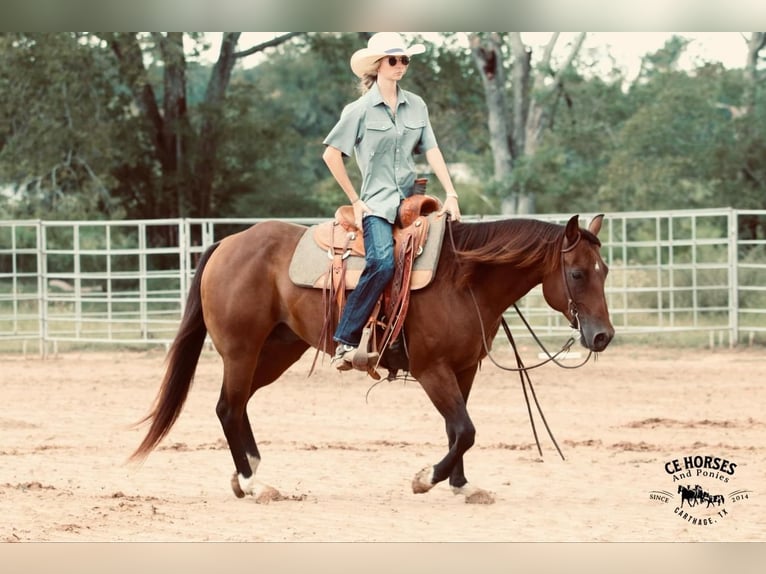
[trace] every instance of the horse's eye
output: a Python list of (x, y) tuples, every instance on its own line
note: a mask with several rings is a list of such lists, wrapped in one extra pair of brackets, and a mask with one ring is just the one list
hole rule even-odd
[(580, 280), (584, 277), (584, 273), (580, 270), (579, 269), (575, 269), (570, 271), (570, 276), (575, 280)]

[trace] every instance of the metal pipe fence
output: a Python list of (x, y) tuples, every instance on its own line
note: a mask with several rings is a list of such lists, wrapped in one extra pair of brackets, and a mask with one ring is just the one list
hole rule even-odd
[[(210, 244), (263, 219), (186, 219), (107, 221), (0, 221), (0, 350), (35, 349), (43, 355), (63, 344), (84, 345), (167, 345), (172, 341), (183, 311), (186, 296), (199, 256)], [(602, 253), (610, 269), (606, 290), (613, 322), (620, 337), (653, 337), (688, 332), (721, 344), (766, 342), (766, 211), (722, 209), (651, 212), (626, 212), (606, 214), (601, 232)], [(546, 305), (539, 287), (518, 302), (527, 319), (541, 336), (557, 336), (570, 331), (565, 319)], [(570, 215), (551, 214), (534, 217), (564, 224)], [(309, 226), (322, 219), (294, 219), (287, 220)], [(586, 226), (592, 216), (584, 215), (580, 223)]]

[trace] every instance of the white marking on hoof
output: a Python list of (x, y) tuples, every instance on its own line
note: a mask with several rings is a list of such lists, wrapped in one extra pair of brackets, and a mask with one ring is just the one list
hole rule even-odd
[(452, 490), (455, 495), (465, 495), (465, 502), (469, 504), (494, 504), (495, 500), (494, 495), (488, 491), (472, 485), (468, 483), (461, 487), (452, 487)]
[(429, 492), (433, 488), (434, 484), (433, 480), (434, 476), (434, 471), (433, 467), (426, 467), (416, 474), (412, 482), (413, 493), (417, 494)]
[[(236, 484), (232, 479), (232, 487), (235, 493), (239, 498), (245, 495), (252, 495), (258, 503), (268, 503), (274, 500), (281, 500), (283, 497), (276, 489), (256, 479), (254, 474), (249, 479), (240, 474), (236, 474)], [(238, 493), (237, 488), (243, 494), (240, 496)]]

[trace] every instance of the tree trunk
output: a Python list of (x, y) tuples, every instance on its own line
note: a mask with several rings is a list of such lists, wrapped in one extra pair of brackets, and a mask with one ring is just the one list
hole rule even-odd
[[(104, 37), (115, 55), (119, 74), (133, 95), (133, 101), (139, 116), (143, 119), (148, 138), (152, 142), (155, 158), (163, 172), (170, 167), (172, 159), (166, 155), (164, 123), (156, 98), (154, 90), (149, 80), (143, 61), (143, 52), (136, 35), (132, 33), (115, 33)], [(146, 210), (142, 215), (147, 218), (158, 218), (168, 216), (165, 196), (155, 197), (153, 193), (150, 197), (144, 198)]]
[(191, 199), (188, 195), (187, 183), (189, 172), (189, 159), (187, 154), (191, 132), (187, 110), (186, 91), (186, 62), (183, 50), (183, 34), (178, 32), (165, 35), (154, 34), (164, 63), (163, 91), (162, 156), (167, 158), (164, 164), (162, 189), (165, 194), (174, 200), (176, 216), (183, 217), (188, 216)]
[(530, 98), (531, 51), (522, 43), (520, 33), (510, 33), (511, 48), (513, 57), (512, 80), (513, 106), (513, 156), (516, 158), (525, 155), (527, 137), (526, 128), (529, 118)]
[(194, 133), (190, 120), (187, 106), (186, 61), (183, 49), (183, 33), (154, 33), (153, 37), (163, 64), (164, 99), (161, 111), (143, 62), (143, 53), (137, 33), (116, 33), (103, 35), (117, 58), (119, 73), (131, 91), (138, 112), (145, 120), (146, 129), (153, 144), (155, 158), (161, 168), (161, 197), (145, 199), (152, 209), (144, 216), (154, 218), (188, 216), (208, 217), (213, 213), (214, 201), (212, 193), (217, 165), (217, 155), (222, 131), (223, 107), (233, 68), (236, 60), (278, 45), (303, 32), (287, 33), (239, 52), (235, 51), (241, 32), (224, 32), (218, 59), (213, 67), (200, 113), (202, 117), (199, 133)]
[[(512, 80), (513, 106), (513, 130), (512, 149), (514, 158), (519, 158), (525, 156), (527, 152), (527, 127), (530, 117), (531, 61), (532, 51), (524, 45), (519, 32), (512, 32), (510, 34), (511, 48), (513, 57)], [(534, 201), (528, 192), (521, 187), (517, 187), (508, 199), (504, 207), (504, 213), (521, 214), (529, 214), (534, 212)]]
[(748, 50), (745, 68), (746, 86), (745, 88), (744, 103), (748, 113), (753, 111), (757, 98), (757, 67), (760, 51), (766, 47), (766, 32), (752, 32), (750, 37), (747, 42)]
[[(487, 99), (491, 146), (495, 163), (495, 180), (501, 182), (510, 176), (514, 163), (523, 157), (532, 157), (536, 153), (545, 132), (552, 124), (559, 99), (564, 90), (562, 73), (571, 66), (584, 41), (586, 33), (580, 33), (576, 38), (566, 59), (558, 72), (554, 72), (551, 63), (553, 50), (559, 37), (555, 32), (546, 46), (540, 63), (534, 72), (531, 65), (532, 51), (522, 40), (520, 32), (510, 32), (509, 36), (513, 58), (512, 65), (512, 77), (513, 111), (512, 120), (507, 114), (505, 102), (505, 81), (500, 40), (498, 35), (492, 34), (483, 46), (477, 34), (471, 35), (471, 46), (473, 55), (481, 74)], [(501, 212), (507, 214), (533, 214), (535, 207), (535, 196), (525, 190), (522, 182), (517, 182), (512, 189), (505, 189), (501, 201)], [(550, 87), (546, 87), (543, 78), (544, 74), (554, 77)], [(531, 98), (534, 90), (537, 97)]]
[(240, 32), (224, 33), (218, 59), (213, 68), (207, 88), (202, 113), (202, 121), (198, 141), (197, 159), (195, 163), (194, 185), (196, 193), (196, 216), (201, 217), (207, 217), (212, 214), (214, 205), (212, 193), (217, 162), (217, 154), (220, 143), (223, 108), (226, 93), (237, 57), (235, 52)]
[[(545, 131), (551, 127), (561, 96), (564, 92), (564, 85), (562, 75), (571, 65), (581, 48), (586, 36), (584, 32), (577, 36), (567, 57), (558, 71), (554, 70), (551, 62), (552, 54), (559, 37), (559, 33), (554, 33), (544, 50), (543, 56), (538, 66), (538, 70), (531, 82), (537, 87), (538, 97), (530, 104), (525, 129), (527, 145), (525, 149), (525, 155), (534, 156), (543, 138)], [(545, 84), (544, 79), (546, 75), (551, 77), (553, 81), (549, 83), (548, 87), (543, 87)]]
[(513, 164), (511, 127), (505, 93), (506, 87), (506, 80), (500, 40), (499, 36), (493, 33), (483, 42), (477, 34), (470, 35), (470, 43), (473, 57), (481, 76), (484, 88), (487, 107), (490, 144), (493, 156), (494, 170), (493, 180), (501, 189), (501, 205), (505, 205), (509, 189), (504, 189), (511, 175)]

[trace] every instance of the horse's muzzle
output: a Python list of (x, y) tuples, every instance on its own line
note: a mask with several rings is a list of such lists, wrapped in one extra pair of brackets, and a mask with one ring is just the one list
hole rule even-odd
[(585, 347), (594, 352), (600, 352), (606, 349), (613, 338), (615, 333), (613, 326), (610, 324), (602, 325), (604, 324), (593, 325), (585, 321), (581, 321), (581, 344)]

